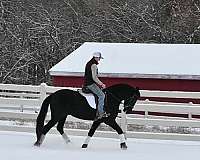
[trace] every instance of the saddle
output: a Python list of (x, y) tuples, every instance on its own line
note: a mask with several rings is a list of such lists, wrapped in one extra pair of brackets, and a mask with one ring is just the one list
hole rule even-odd
[[(83, 86), (81, 90), (81, 92), (85, 94), (88, 95), (90, 94), (93, 95), (95, 101), (96, 107), (97, 110), (98, 100), (98, 96), (91, 91), (90, 89), (85, 86)], [(97, 113), (96, 118), (93, 120), (95, 121), (103, 118), (106, 117), (110, 116), (110, 114), (107, 114), (106, 112), (100, 115)], [(92, 106), (89, 101), (87, 97), (88, 96), (85, 96), (88, 102), (90, 105), (91, 106)], [(79, 93), (81, 94), (80, 91)], [(84, 96), (83, 94), (82, 95)]]
[(86, 94), (91, 94), (89, 93), (94, 94), (88, 87), (84, 86), (82, 88), (82, 92)]
[(79, 90), (78, 90), (80, 94), (84, 96), (87, 100), (91, 107), (97, 109), (98, 101), (98, 96), (91, 91), (90, 89), (85, 86), (84, 86)]

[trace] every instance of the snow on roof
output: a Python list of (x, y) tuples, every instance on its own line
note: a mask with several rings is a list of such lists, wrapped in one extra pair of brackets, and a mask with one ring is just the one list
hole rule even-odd
[(200, 79), (200, 44), (152, 44), (130, 43), (107, 43), (85, 42), (84, 44), (74, 51), (72, 53), (50, 69), (50, 75), (55, 76), (83, 76), (84, 72), (85, 65), (92, 57), (93, 52), (100, 51), (104, 59), (100, 61), (100, 64), (98, 65), (99, 71), (99, 75), (103, 77), (113, 77), (146, 78), (167, 78), (190, 79)]

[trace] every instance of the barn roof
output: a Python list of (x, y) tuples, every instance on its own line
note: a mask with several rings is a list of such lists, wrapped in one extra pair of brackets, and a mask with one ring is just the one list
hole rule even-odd
[(84, 72), (84, 68), (87, 61), (92, 57), (92, 53), (96, 51), (101, 51), (104, 58), (100, 63), (98, 66), (99, 70), (99, 75), (102, 77), (117, 77), (140, 78), (153, 78), (176, 79), (200, 79), (200, 44), (151, 44), (129, 43), (106, 43), (86, 42), (50, 69), (50, 75), (55, 76), (83, 76)]

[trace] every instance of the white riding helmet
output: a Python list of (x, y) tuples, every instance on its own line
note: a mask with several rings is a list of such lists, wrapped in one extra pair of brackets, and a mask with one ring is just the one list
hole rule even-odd
[(93, 57), (98, 57), (96, 58), (105, 59), (101, 56), (101, 52), (94, 52), (93, 55)]

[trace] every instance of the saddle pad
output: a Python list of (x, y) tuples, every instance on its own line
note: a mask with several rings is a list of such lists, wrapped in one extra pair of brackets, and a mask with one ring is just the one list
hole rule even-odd
[(95, 98), (93, 94), (86, 94), (81, 92), (81, 94), (79, 91), (80, 94), (84, 96), (89, 104), (92, 108), (96, 109), (96, 107)]

